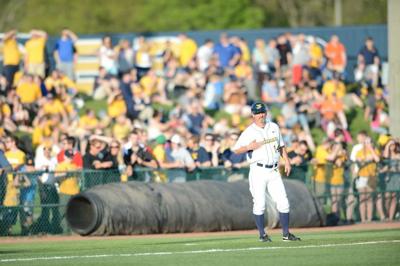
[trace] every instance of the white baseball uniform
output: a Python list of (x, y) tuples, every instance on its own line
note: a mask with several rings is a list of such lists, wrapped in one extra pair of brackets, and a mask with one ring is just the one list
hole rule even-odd
[(264, 144), (256, 150), (247, 152), (247, 159), (250, 164), (249, 181), (249, 189), (253, 198), (253, 214), (258, 215), (264, 214), (266, 197), (266, 188), (276, 204), (278, 211), (282, 213), (289, 213), (289, 203), (281, 176), (278, 170), (278, 165), (280, 157), (280, 153), (279, 149), (284, 146), (284, 144), (278, 125), (275, 123), (268, 121), (263, 129), (253, 123), (243, 131), (233, 148), (235, 150), (248, 145), (255, 140), (258, 142), (264, 140)]

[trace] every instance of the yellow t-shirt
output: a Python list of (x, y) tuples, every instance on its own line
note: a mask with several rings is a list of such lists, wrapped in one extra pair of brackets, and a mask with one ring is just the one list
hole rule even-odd
[(21, 71), (17, 71), (14, 76), (13, 85), (12, 83), (13, 87), (17, 87), (18, 83), (19, 85), (19, 81), (20, 81), (24, 74), (25, 73)]
[(9, 162), (12, 166), (14, 168), (18, 166), (23, 165), (25, 162), (26, 156), (24, 152), (18, 149), (14, 151), (9, 151), (5, 152), (5, 156)]
[(14, 179), (14, 175), (12, 174), (8, 174), (7, 177), (6, 193), (4, 198), (3, 205), (6, 206), (10, 207), (11, 206), (17, 206), (19, 203), (19, 196), (20, 192), (18, 188), (14, 186), (13, 179)]
[(162, 144), (159, 144), (155, 146), (153, 150), (153, 154), (155, 158), (158, 162), (165, 162), (166, 158), (166, 153), (164, 148)]
[(41, 144), (44, 136), (45, 137), (51, 136), (52, 131), (51, 127), (49, 123), (45, 123), (47, 124), (43, 127), (39, 126), (35, 126), (33, 130), (32, 137), (32, 145), (35, 147)]
[(44, 63), (45, 58), (44, 56), (45, 48), (46, 38), (42, 37), (38, 38), (30, 39), (30, 40), (26, 42), (25, 47), (28, 58), (28, 63), (31, 64), (39, 64)]
[(58, 99), (54, 99), (53, 101), (47, 102), (44, 104), (42, 108), (45, 114), (61, 114), (63, 113), (65, 109), (63, 103)]
[[(333, 168), (332, 179), (331, 177), (330, 184), (333, 185), (343, 185), (344, 183), (344, 165), (340, 166), (341, 167), (334, 165)], [(343, 162), (347, 159), (346, 158), (348, 157), (344, 155), (337, 159), (344, 161)]]
[[(4, 206), (17, 206), (19, 203), (19, 188), (15, 187), (13, 182), (14, 178), (14, 174), (7, 174), (7, 179), (6, 194), (3, 202)], [(20, 150), (17, 149), (16, 151), (9, 151), (5, 152), (5, 156), (14, 169), (16, 167), (24, 164), (25, 162), (25, 157), (26, 159), (25, 153)]]
[(118, 124), (118, 123), (114, 125), (112, 129), (113, 135), (116, 139), (121, 141), (122, 140), (126, 138), (129, 134), (131, 130), (131, 127), (127, 124)]
[(311, 67), (318, 68), (320, 65), (322, 61), (323, 55), (321, 47), (318, 44), (314, 43), (312, 44), (310, 44), (310, 55), (311, 59), (309, 64)]
[(240, 47), (241, 53), (241, 59), (245, 61), (246, 62), (250, 62), (251, 54), (250, 56), (250, 51), (248, 47), (245, 43), (241, 43), (239, 49)]
[[(372, 177), (376, 176), (377, 168), (377, 163), (371, 159), (367, 159), (373, 154), (368, 150), (364, 148), (357, 152), (356, 156), (356, 160), (360, 162), (358, 176), (365, 177)], [(378, 150), (375, 150), (376, 153), (379, 154)], [(369, 164), (365, 162), (370, 161)]]
[(322, 93), (330, 98), (335, 91), (336, 93), (336, 94), (339, 99), (344, 97), (346, 93), (346, 88), (343, 82), (337, 82), (339, 83), (335, 86), (334, 82), (330, 80), (329, 80), (325, 82), (322, 89)]
[(108, 113), (109, 117), (114, 118), (126, 113), (127, 110), (125, 102), (123, 99), (116, 99), (108, 105)]
[(235, 67), (235, 73), (236, 77), (243, 79), (248, 78), (250, 77), (252, 73), (252, 69), (247, 65), (239, 65)]
[(11, 110), (10, 106), (6, 103), (3, 103), (1, 106), (1, 112), (4, 117), (10, 117), (11, 115)]
[(21, 56), (18, 48), (18, 44), (16, 40), (12, 38), (5, 41), (3, 47), (4, 65), (19, 65), (20, 59)]
[(143, 91), (147, 96), (151, 96), (155, 93), (157, 92), (157, 87), (158, 79), (154, 80), (152, 77), (145, 75), (147, 76), (142, 77), (142, 78), (140, 81), (140, 85), (142, 86), (143, 90)]
[(92, 127), (97, 127), (99, 123), (98, 119), (96, 118), (92, 118), (86, 115), (82, 115), (84, 116), (81, 116), (79, 122), (79, 126), (82, 128), (86, 128), (87, 126)]
[[(78, 181), (77, 177), (68, 177), (62, 181), (59, 188), (59, 192), (63, 194), (71, 195), (75, 195), (79, 193), (79, 188)], [(65, 161), (59, 163), (56, 168), (55, 170), (58, 171), (63, 172), (72, 171), (78, 169), (73, 163)]]
[(180, 54), (179, 59), (181, 66), (187, 66), (191, 59), (195, 56), (197, 49), (197, 45), (195, 41), (191, 39), (188, 38), (181, 43), (180, 48)]
[(315, 167), (314, 180), (317, 182), (321, 183), (325, 183), (326, 181), (326, 173), (325, 169), (327, 161), (327, 158), (329, 154), (329, 150), (322, 146), (318, 146), (316, 150), (315, 157), (317, 164)]
[(33, 103), (38, 100), (41, 96), (41, 90), (39, 86), (35, 83), (22, 82), (16, 89), (16, 93), (19, 97), (21, 101), (21, 103), (28, 104)]

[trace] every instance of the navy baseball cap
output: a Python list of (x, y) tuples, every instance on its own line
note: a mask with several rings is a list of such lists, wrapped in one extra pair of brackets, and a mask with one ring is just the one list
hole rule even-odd
[(260, 102), (256, 102), (254, 103), (253, 103), (251, 107), (251, 111), (253, 115), (262, 113), (266, 113), (266, 108), (265, 104), (264, 104)]

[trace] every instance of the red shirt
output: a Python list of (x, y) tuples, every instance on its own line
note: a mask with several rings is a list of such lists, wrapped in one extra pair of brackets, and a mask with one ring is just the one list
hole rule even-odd
[[(83, 167), (83, 159), (81, 153), (77, 151), (75, 151), (72, 159), (72, 163), (78, 167), (81, 168)], [(57, 158), (58, 163), (60, 163), (64, 161), (64, 156), (65, 150), (62, 150), (58, 153)]]

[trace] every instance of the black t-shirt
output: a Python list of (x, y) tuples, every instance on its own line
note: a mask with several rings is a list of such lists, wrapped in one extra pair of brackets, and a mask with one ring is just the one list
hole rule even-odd
[(136, 162), (132, 164), (131, 159), (132, 154), (136, 154), (138, 157), (144, 161), (149, 162), (153, 160), (153, 156), (146, 148), (140, 147), (139, 148), (137, 151), (133, 151), (131, 148), (127, 150), (124, 154), (124, 162), (126, 165), (139, 166), (144, 166), (142, 165), (141, 165)]
[(278, 44), (277, 47), (278, 50), (280, 55), (280, 63), (283, 67), (283, 65), (288, 65), (287, 54), (291, 53), (291, 47), (287, 44)]
[(100, 161), (100, 159), (96, 156), (93, 155), (88, 152), (83, 156), (83, 168), (86, 169), (96, 169), (93, 164), (94, 161)]

